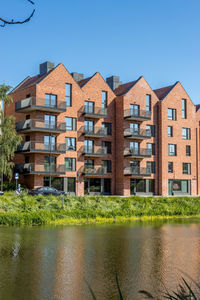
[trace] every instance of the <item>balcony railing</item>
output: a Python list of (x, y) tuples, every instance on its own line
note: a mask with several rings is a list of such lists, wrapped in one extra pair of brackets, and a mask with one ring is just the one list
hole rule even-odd
[(103, 156), (107, 155), (107, 148), (105, 147), (97, 146), (91, 147), (83, 146), (81, 150), (84, 156), (102, 157)]
[(107, 128), (98, 127), (94, 126), (83, 126), (82, 129), (83, 136), (84, 135), (88, 137), (103, 137), (107, 136)]
[(107, 110), (106, 108), (92, 107), (85, 105), (84, 107), (83, 105), (82, 111), (83, 109), (83, 114), (85, 117), (94, 118), (103, 118), (107, 117)]
[(129, 157), (136, 157), (140, 158), (151, 157), (152, 153), (152, 150), (147, 148), (126, 148), (124, 151), (124, 156)]
[(151, 138), (151, 130), (145, 129), (140, 129), (136, 130), (129, 128), (128, 128), (124, 130), (124, 136), (130, 138), (138, 139), (142, 139)]
[(64, 144), (57, 144), (44, 143), (37, 141), (28, 141), (26, 142), (21, 142), (21, 144), (17, 147), (17, 151), (15, 152), (22, 153), (27, 153), (25, 152), (32, 153), (49, 153), (56, 154), (65, 153), (66, 151), (66, 145)]
[(57, 165), (59, 166), (54, 165), (42, 164), (26, 163), (28, 164), (20, 164), (15, 166), (15, 172), (19, 172), (19, 173), (24, 175), (35, 174), (39, 174), (50, 175), (48, 174), (54, 175), (58, 175), (65, 174), (65, 166), (63, 165)]
[(125, 168), (124, 173), (125, 176), (135, 176), (137, 177), (140, 176), (138, 177), (145, 176), (143, 177), (147, 176), (151, 176), (151, 170), (149, 168), (139, 167), (134, 167), (130, 166), (130, 167)]
[(16, 102), (15, 105), (15, 111), (18, 112), (27, 112), (36, 110), (54, 112), (62, 112), (66, 111), (66, 104), (64, 101), (60, 102), (61, 101), (57, 102), (50, 101), (46, 99), (42, 99), (35, 97), (30, 97)]
[(89, 167), (85, 166), (82, 171), (83, 175), (88, 176), (94, 176), (92, 177), (99, 176), (105, 176), (107, 173), (107, 168), (105, 167)]
[(124, 117), (125, 119), (134, 120), (143, 121), (152, 119), (151, 118), (151, 112), (149, 111), (147, 111), (139, 109), (137, 110), (138, 109), (133, 110), (135, 109), (128, 109), (124, 111)]
[(40, 131), (47, 132), (52, 132), (56, 133), (65, 132), (66, 130), (66, 124), (64, 123), (58, 123), (58, 122), (54, 124), (49, 123), (42, 120), (30, 119), (27, 120), (19, 122), (16, 123), (16, 131), (18, 132), (22, 131), (20, 132)]

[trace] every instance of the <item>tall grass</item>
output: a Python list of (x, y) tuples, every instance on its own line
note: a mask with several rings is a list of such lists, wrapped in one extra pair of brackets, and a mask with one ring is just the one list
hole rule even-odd
[(4, 196), (0, 196), (0, 224), (15, 225), (26, 225), (47, 224), (56, 220), (60, 220), (61, 225), (64, 219), (89, 220), (106, 219), (115, 220), (119, 219), (123, 220), (130, 219), (134, 217), (144, 218), (145, 216), (153, 218), (153, 217), (176, 216), (193, 216), (200, 215), (200, 197), (134, 197), (115, 197), (93, 196), (82, 196), (78, 197), (74, 196), (61, 196), (57, 197), (51, 196), (32, 196), (24, 194), (18, 196), (12, 192), (7, 192)]

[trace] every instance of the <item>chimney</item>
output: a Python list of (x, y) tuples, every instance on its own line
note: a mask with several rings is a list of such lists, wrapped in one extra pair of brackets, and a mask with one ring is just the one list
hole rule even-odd
[(72, 72), (71, 74), (74, 79), (76, 82), (80, 81), (84, 79), (84, 74), (79, 73), (75, 72)]
[(107, 85), (108, 84), (112, 90), (115, 90), (118, 86), (122, 84), (121, 80), (120, 82), (120, 77), (118, 76), (112, 76), (108, 78), (106, 78)]
[(47, 62), (49, 61), (45, 62), (41, 64), (40, 65), (40, 75), (43, 75), (47, 73), (51, 70), (54, 69), (54, 63), (52, 62)]

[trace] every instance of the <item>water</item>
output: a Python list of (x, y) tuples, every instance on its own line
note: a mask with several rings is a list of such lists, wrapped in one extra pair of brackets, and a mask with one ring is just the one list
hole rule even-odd
[(71, 226), (61, 227), (9, 228), (0, 227), (0, 300), (59, 300), (63, 299), (78, 300), (92, 299), (89, 293), (85, 280), (87, 280), (95, 292), (98, 300), (119, 299), (115, 281), (115, 273), (117, 269), (121, 288), (126, 299), (144, 299), (138, 294), (138, 290), (145, 289), (158, 296), (164, 284), (169, 288), (175, 288), (183, 271), (196, 280), (200, 280), (200, 220), (182, 220), (166, 223), (134, 223), (126, 225)]

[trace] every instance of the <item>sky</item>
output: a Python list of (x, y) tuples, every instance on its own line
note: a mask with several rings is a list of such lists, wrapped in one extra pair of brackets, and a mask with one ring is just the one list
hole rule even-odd
[[(0, 84), (4, 83), (14, 87), (27, 76), (37, 75), (39, 71), (39, 64), (46, 61), (51, 61), (56, 64), (63, 63), (69, 72), (77, 72), (84, 73), (85, 77), (90, 76), (96, 72), (100, 72), (104, 78), (114, 75), (120, 76), (121, 81), (125, 83), (134, 80), (143, 75), (154, 90), (180, 81), (195, 105), (200, 102), (200, 16), (200, 0), (102, 0), (78, 0), (74, 1), (58, 0), (35, 0), (35, 15), (29, 23), (22, 25), (0, 27)], [(1, 0), (1, 6), (0, 17), (5, 17), (9, 19), (23, 19), (31, 13), (33, 6), (25, 0)]]

